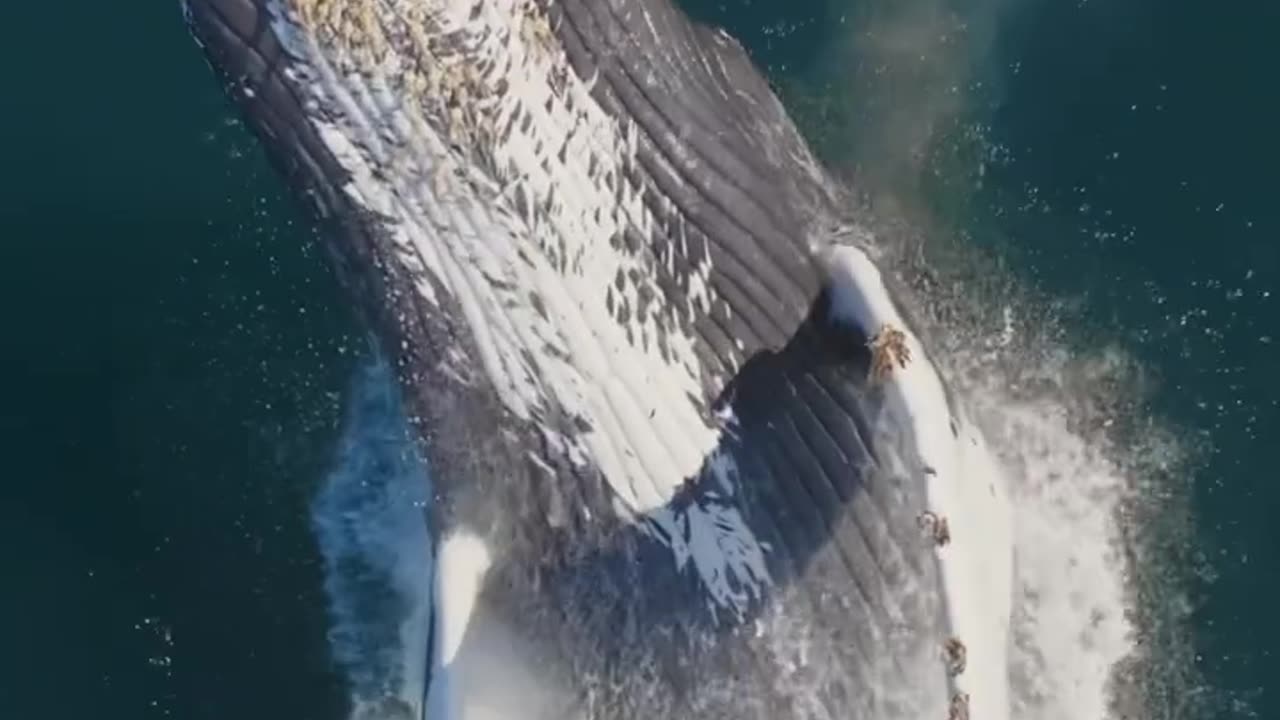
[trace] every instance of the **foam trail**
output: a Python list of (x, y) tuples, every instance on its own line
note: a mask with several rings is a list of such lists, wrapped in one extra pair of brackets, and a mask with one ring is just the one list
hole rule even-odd
[(311, 508), (313, 526), (326, 566), (325, 589), (329, 599), (332, 626), (328, 637), (333, 655), (348, 677), (352, 696), (352, 718), (362, 720), (407, 720), (421, 715), (431, 604), (431, 549), (423, 512), (430, 492), (425, 466), (412, 442), (391, 370), (380, 358), (358, 368), (349, 390), (344, 427), (334, 464)]
[[(1101, 432), (1091, 436), (1074, 427), (1086, 406), (1073, 411), (1065, 387), (1070, 368), (1050, 358), (1021, 366), (1020, 377), (1011, 379), (992, 372), (975, 378), (967, 389), (969, 407), (977, 414), (1005, 466), (1015, 468), (1020, 481), (1012, 487), (1015, 551), (1018, 558), (1014, 574), (1015, 604), (1011, 653), (1015, 716), (1032, 720), (1078, 720), (1111, 717), (1110, 683), (1115, 666), (1134, 650), (1124, 578), (1126, 573), (1115, 520), (1132, 480), (1129, 469), (1114, 459)], [(1022, 398), (1009, 391), (1034, 378), (1042, 389)], [(1132, 448), (1129, 462), (1136, 462), (1143, 448)]]

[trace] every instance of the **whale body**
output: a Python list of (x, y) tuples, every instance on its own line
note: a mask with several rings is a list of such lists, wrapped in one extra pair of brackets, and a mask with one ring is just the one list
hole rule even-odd
[[(1010, 550), (1005, 489), (977, 430), (951, 396), (873, 263), (846, 190), (822, 168), (741, 46), (721, 31), (694, 24), (667, 0), (188, 0), (184, 10), (197, 39), (281, 171), (321, 219), (337, 271), (392, 365), (431, 473), (434, 497), (426, 518), (435, 542), (435, 582), (427, 696), (405, 713), (432, 718), (939, 718), (968, 709), (976, 717), (1006, 717)], [(954, 637), (967, 647), (967, 668), (956, 676), (943, 651)], [(887, 369), (878, 366), (874, 341), (895, 334), (900, 341)], [(921, 527), (921, 518), (947, 517), (951, 538), (945, 545)]]

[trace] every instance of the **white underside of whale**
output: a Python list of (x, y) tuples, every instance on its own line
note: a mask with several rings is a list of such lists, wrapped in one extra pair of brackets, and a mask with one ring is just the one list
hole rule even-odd
[[(736, 471), (730, 457), (716, 453), (723, 427), (732, 427), (732, 416), (711, 423), (688, 398), (702, 396), (704, 369), (677, 325), (665, 333), (665, 354), (658, 346), (657, 322), (673, 311), (640, 262), (611, 243), (629, 225), (647, 236), (655, 229), (654, 217), (621, 170), (636, 151), (638, 132), (633, 122), (614, 119), (598, 105), (558, 48), (531, 40), (538, 19), (526, 16), (516, 0), (495, 0), (471, 15), (471, 3), (451, 5), (432, 15), (444, 31), (472, 39), (466, 63), (493, 69), (482, 81), (491, 88), (504, 81), (508, 92), (483, 99), (502, 128), (516, 115), (510, 138), (493, 143), (498, 178), (482, 172), (439, 130), (435, 103), (422, 99), (443, 80), (415, 80), (417, 69), (404, 66), (406, 53), (390, 52), (376, 64), (358, 62), (350, 51), (305, 31), (294, 9), (274, 1), (272, 28), (292, 58), (286, 74), (316, 100), (309, 119), (351, 178), (344, 191), (360, 205), (383, 216), (407, 268), (430, 274), (463, 312), (480, 351), (477, 359), (456, 351), (454, 371), (462, 382), (488, 382), (498, 389), (506, 410), (524, 420), (535, 419), (551, 402), (587, 421), (591, 430), (572, 437), (543, 426), (547, 441), (581, 463), (593, 462), (610, 484), (622, 516), (643, 516), (662, 527), (676, 564), (692, 567), (703, 578), (711, 604), (741, 612), (769, 581), (762, 547), (733, 504)], [(634, 311), (625, 323), (605, 308), (606, 293), (621, 273), (650, 284), (654, 301), (646, 317)], [(678, 513), (663, 508), (686, 478), (696, 476), (705, 463), (719, 480), (722, 502), (693, 506)], [(689, 302), (710, 308), (709, 265), (694, 270)], [(404, 20), (424, 17), (429, 4), (415, 0), (381, 0)], [(541, 215), (520, 215), (514, 198), (519, 192), (545, 208)], [(636, 284), (611, 290), (633, 309), (638, 307)], [(436, 287), (424, 280), (417, 288), (427, 302), (442, 303)], [(463, 58), (440, 56), (437, 63), (461, 73)], [(603, 186), (606, 173), (623, 186), (618, 195)], [(540, 297), (546, 316), (529, 300), (531, 292)], [(649, 339), (647, 345), (628, 342), (628, 335)]]

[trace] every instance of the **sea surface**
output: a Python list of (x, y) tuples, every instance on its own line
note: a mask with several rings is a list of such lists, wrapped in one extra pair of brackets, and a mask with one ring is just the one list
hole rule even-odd
[[(1280, 478), (1273, 455), (1280, 428), (1280, 85), (1280, 5), (1258, 1), (1216, 4), (1180, 0), (686, 0), (688, 10), (742, 38), (827, 164), (861, 191), (862, 214), (886, 246), (884, 265), (904, 279), (956, 385), (971, 397), (998, 451), (1018, 472), (1019, 597), (1016, 682), (1025, 690), (1016, 720), (1103, 718), (1097, 682), (1123, 654), (1117, 714), (1135, 718), (1280, 718), (1280, 615), (1272, 610), (1280, 582)], [(426, 577), (414, 517), (426, 484), (407, 450), (395, 399), (329, 269), (313, 226), (268, 165), (184, 28), (177, 2), (0, 3), (3, 164), (0, 168), (0, 388), (0, 719), (344, 720), (357, 708), (370, 720), (395, 718), (395, 697), (413, 692), (414, 599)]]

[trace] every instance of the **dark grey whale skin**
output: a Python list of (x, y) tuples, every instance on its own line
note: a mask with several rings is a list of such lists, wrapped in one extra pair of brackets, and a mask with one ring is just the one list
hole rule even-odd
[[(784, 111), (741, 47), (690, 21), (666, 0), (559, 0), (547, 8), (557, 37), (580, 78), (600, 74), (592, 94), (610, 114), (633, 117), (641, 128), (639, 160), (627, 173), (651, 201), (664, 193), (675, 205), (652, 236), (627, 235), (632, 251), (648, 257), (670, 301), (688, 291), (687, 270), (700, 252), (710, 256), (717, 305), (706, 315), (683, 310), (677, 322), (695, 336), (702, 361), (739, 369), (723, 387), (707, 380), (704, 398), (692, 398), (710, 423), (714, 412), (730, 405), (740, 424), (721, 449), (737, 460), (739, 492), (728, 501), (711, 491), (708, 472), (688, 479), (670, 506), (733, 502), (767, 549), (772, 582), (744, 615), (713, 607), (694, 570), (677, 568), (668, 549), (635, 521), (615, 516), (608, 483), (596, 472), (575, 467), (547, 447), (538, 431), (505, 412), (493, 387), (460, 381), (442, 370), (448, 346), (474, 347), (460, 310), (446, 300), (442, 311), (418, 300), (410, 271), (397, 261), (381, 219), (354, 205), (340, 189), (346, 175), (303, 115), (304, 91), (282, 74), (283, 51), (267, 25), (264, 0), (190, 0), (184, 9), (197, 40), (288, 183), (319, 217), (338, 273), (393, 366), (434, 479), (436, 501), (428, 521), (437, 536), (463, 526), (484, 539), (494, 555), (481, 600), (511, 624), (570, 700), (565, 718), (858, 718), (912, 716), (914, 700), (889, 697), (887, 677), (914, 687), (924, 708), (947, 692), (943, 665), (915, 660), (936, 653), (946, 632), (936, 562), (915, 521), (925, 502), (922, 473), (892, 474), (873, 433), (881, 401), (868, 384), (865, 334), (828, 322), (822, 266), (811, 249), (843, 221), (844, 193), (837, 184), (796, 159), (810, 155)], [(581, 420), (554, 411), (541, 420), (571, 434), (580, 431)], [(683, 154), (668, 146), (666, 128), (675, 127)], [(551, 477), (528, 458), (531, 450), (556, 471)], [(641, 9), (647, 11), (659, 37), (647, 30)]]

